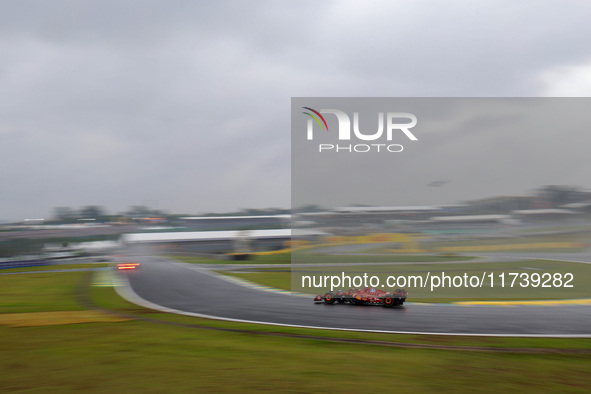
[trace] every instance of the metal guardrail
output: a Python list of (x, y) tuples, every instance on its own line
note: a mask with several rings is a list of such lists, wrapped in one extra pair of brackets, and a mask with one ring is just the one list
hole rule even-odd
[(43, 266), (51, 264), (48, 260), (42, 259), (36, 259), (34, 260), (22, 260), (4, 261), (0, 261), (0, 269), (18, 268), (23, 267)]

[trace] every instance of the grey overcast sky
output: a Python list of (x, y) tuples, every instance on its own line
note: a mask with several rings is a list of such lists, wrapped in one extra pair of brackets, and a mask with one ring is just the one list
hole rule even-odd
[(589, 96), (591, 89), (591, 3), (552, 1), (273, 1), (3, 0), (0, 9), (0, 219), (15, 220), (30, 217), (48, 217), (56, 206), (103, 205), (110, 213), (121, 212), (131, 205), (145, 204), (172, 212), (197, 213), (253, 208), (290, 207), (290, 98), (311, 96), (436, 97), (541, 96)]

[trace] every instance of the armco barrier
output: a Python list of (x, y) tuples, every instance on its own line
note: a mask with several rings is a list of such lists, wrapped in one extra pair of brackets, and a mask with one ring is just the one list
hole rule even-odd
[(23, 267), (43, 266), (49, 264), (47, 260), (43, 259), (33, 259), (29, 260), (16, 260), (0, 261), (0, 269), (18, 268)]

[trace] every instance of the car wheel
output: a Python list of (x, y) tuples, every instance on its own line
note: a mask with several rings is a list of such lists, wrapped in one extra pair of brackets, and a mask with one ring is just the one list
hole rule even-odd
[(324, 300), (325, 304), (333, 304), (335, 301), (336, 300), (333, 293), (331, 292), (329, 292), (325, 294)]
[(383, 300), (383, 306), (386, 307), (390, 307), (394, 306), (395, 302), (393, 298), (391, 297), (385, 297)]

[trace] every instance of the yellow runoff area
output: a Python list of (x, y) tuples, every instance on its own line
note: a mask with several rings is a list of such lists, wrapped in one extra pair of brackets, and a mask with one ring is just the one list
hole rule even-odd
[(417, 248), (417, 240), (426, 237), (421, 235), (398, 233), (374, 233), (364, 236), (338, 236), (324, 237), (322, 243), (310, 243), (307, 241), (290, 241), (286, 243), (289, 247), (282, 249), (273, 251), (257, 252), (251, 254), (256, 255), (269, 255), (285, 253), (292, 251), (299, 251), (308, 249), (348, 244), (361, 244), (384, 243), (399, 243), (403, 245), (402, 249), (395, 251), (398, 252), (412, 253), (427, 252), (424, 250)]
[[(269, 255), (282, 254), (291, 252), (324, 247), (328, 247), (338, 245), (349, 244), (345, 242), (335, 242), (333, 243), (316, 243), (300, 244), (297, 246), (294, 245), (290, 247), (282, 249), (269, 251), (255, 252), (249, 254), (256, 255)], [(229, 255), (237, 255), (241, 253), (226, 253)]]
[[(321, 244), (305, 241), (291, 241), (286, 243), (287, 247), (279, 250), (259, 252), (251, 253), (254, 255), (269, 255), (287, 253), (293, 251), (299, 251), (307, 249), (314, 248), (346, 244), (399, 243), (402, 247), (399, 249), (386, 250), (386, 252), (405, 253), (423, 253), (432, 251), (419, 248), (418, 241), (423, 238), (428, 238), (427, 236), (415, 234), (391, 233), (377, 233), (364, 236), (340, 236), (324, 237)], [(531, 243), (513, 244), (468, 246), (438, 247), (436, 251), (443, 252), (495, 251), (527, 249), (536, 248), (577, 248), (589, 246), (587, 244), (572, 242), (540, 242), (536, 243)]]
[[(294, 246), (287, 248), (272, 251), (254, 252), (250, 254), (257, 255), (267, 255), (282, 254), (296, 251), (300, 251), (317, 248), (333, 246), (337, 245), (341, 245), (344, 243), (322, 243), (318, 244), (310, 244), (304, 245)], [(230, 255), (236, 254), (238, 253), (230, 253)]]
[(335, 243), (411, 243), (419, 239), (425, 237), (420, 235), (401, 233), (374, 233), (362, 236), (332, 236), (323, 238), (324, 242)]
[(386, 249), (385, 252), (398, 253), (406, 254), (407, 253), (431, 253), (434, 251), (430, 250), (422, 249), (410, 248), (406, 248), (404, 249)]
[(127, 318), (112, 316), (99, 311), (88, 310), (82, 311), (65, 311), (43, 312), (26, 313), (0, 314), (0, 324), (15, 327), (45, 326), (52, 325), (58, 325), (84, 323), (103, 322), (119, 322), (131, 320)]

